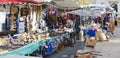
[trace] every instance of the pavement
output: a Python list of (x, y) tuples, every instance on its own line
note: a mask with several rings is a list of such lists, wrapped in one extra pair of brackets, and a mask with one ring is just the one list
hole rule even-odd
[(51, 56), (48, 58), (71, 58), (73, 56), (70, 56), (74, 54), (78, 51), (76, 50), (83, 50), (84, 49), (84, 45), (83, 42), (77, 42), (74, 46), (74, 47), (67, 46), (63, 49), (65, 50), (61, 50), (56, 53), (55, 53)]
[(85, 46), (83, 42), (78, 42), (73, 46), (75, 47), (68, 47), (70, 46), (64, 48), (66, 49), (62, 50), (61, 50), (56, 53), (55, 53), (51, 56), (48, 58), (71, 58), (71, 56), (69, 55), (74, 54), (79, 50), (85, 50), (83, 49), (87, 50), (86, 49), (97, 51), (102, 53), (99, 53), (103, 56), (96, 56), (93, 58), (120, 58), (120, 24), (119, 22), (118, 26), (115, 27), (114, 35), (112, 35), (109, 41), (107, 41), (97, 42), (97, 43), (94, 49), (93, 49), (86, 47)]
[(116, 27), (114, 33), (114, 35), (112, 35), (109, 42), (98, 42), (96, 46), (95, 45), (95, 50), (100, 51), (102, 55), (103, 56), (97, 56), (97, 58), (120, 58), (120, 22), (117, 27), (116, 25)]

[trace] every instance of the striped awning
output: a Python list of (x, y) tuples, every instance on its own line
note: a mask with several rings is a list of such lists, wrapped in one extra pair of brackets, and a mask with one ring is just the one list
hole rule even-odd
[(27, 3), (36, 4), (40, 4), (44, 2), (44, 0), (38, 0), (40, 1), (32, 0), (0, 0), (0, 4), (13, 3)]

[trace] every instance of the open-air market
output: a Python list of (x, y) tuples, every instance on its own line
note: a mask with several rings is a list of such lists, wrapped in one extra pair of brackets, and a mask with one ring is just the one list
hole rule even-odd
[(119, 56), (120, 50), (120, 34), (120, 1), (118, 0), (0, 0), (0, 58), (120, 58), (120, 54)]

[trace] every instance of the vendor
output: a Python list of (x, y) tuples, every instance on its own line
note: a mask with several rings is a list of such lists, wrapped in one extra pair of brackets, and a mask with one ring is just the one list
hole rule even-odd
[(64, 27), (62, 23), (60, 23), (58, 27), (58, 33), (63, 33), (64, 31)]
[(64, 27), (64, 30), (67, 32), (73, 32), (73, 29), (70, 24), (66, 24)]

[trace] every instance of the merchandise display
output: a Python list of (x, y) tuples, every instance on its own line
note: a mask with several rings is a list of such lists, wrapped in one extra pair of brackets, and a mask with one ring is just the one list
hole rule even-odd
[[(98, 10), (94, 9), (91, 11), (96, 10), (94, 11), (99, 12), (96, 16), (94, 12), (94, 14), (90, 14), (91, 12), (86, 9), (70, 10), (59, 8), (56, 5), (55, 7), (48, 4), (44, 9), (42, 4), (38, 5), (34, 5), (30, 3), (12, 3), (4, 5), (8, 7), (6, 12), (5, 13), (1, 12), (0, 13), (5, 15), (1, 18), (0, 25), (0, 56), (4, 56), (13, 54), (20, 55), (25, 55), (23, 56), (29, 55), (33, 55), (37, 56), (42, 55), (43, 58), (51, 56), (54, 52), (58, 52), (58, 50), (62, 50), (67, 46), (69, 46), (73, 48), (77, 41), (78, 43), (81, 42), (84, 44), (83, 48), (87, 46), (87, 47), (91, 46), (93, 47), (96, 45), (97, 41), (109, 41), (110, 37), (109, 33), (111, 32), (112, 34), (115, 29), (115, 25), (114, 19), (110, 19), (109, 17), (112, 17), (109, 14), (113, 15), (111, 14), (113, 13), (101, 13), (102, 9), (101, 11), (96, 11)], [(93, 58), (94, 54), (94, 52), (87, 50), (79, 50), (75, 55), (74, 53), (74, 58)], [(2, 30), (5, 29), (4, 31)]]

